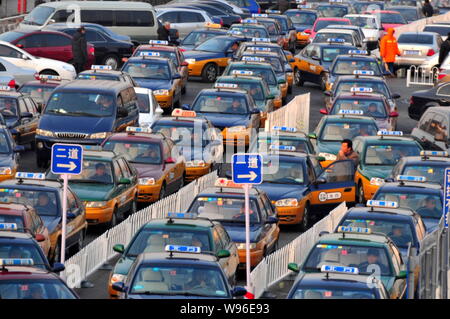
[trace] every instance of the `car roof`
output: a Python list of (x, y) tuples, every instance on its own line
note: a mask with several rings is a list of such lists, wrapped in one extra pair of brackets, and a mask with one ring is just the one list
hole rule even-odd
[(364, 142), (369, 142), (373, 143), (374, 142), (377, 144), (382, 144), (386, 142), (386, 141), (393, 142), (413, 142), (417, 143), (417, 142), (414, 138), (407, 136), (359, 136), (356, 138), (360, 139)]
[(232, 80), (238, 82), (256, 82), (260, 83), (262, 82), (260, 77), (254, 76), (244, 76), (238, 75), (240, 76), (230, 75), (224, 75), (217, 78), (217, 81), (224, 80)]
[[(209, 187), (207, 188), (197, 195), (197, 198), (200, 197), (214, 196), (223, 195), (223, 194), (233, 196), (233, 195), (240, 196), (238, 197), (244, 196), (244, 192), (243, 188), (212, 186), (214, 187)], [(261, 191), (255, 188), (251, 188), (250, 191), (250, 196), (258, 196), (262, 192)]]
[(200, 254), (190, 253), (179, 253), (173, 252), (171, 258), (169, 252), (158, 252), (156, 253), (142, 253), (139, 257), (139, 263), (141, 264), (145, 263), (160, 262), (166, 262), (170, 261), (170, 263), (183, 262), (190, 261), (194, 263), (199, 262), (200, 265), (213, 265), (219, 267), (217, 263), (217, 257), (213, 255), (198, 253)]
[(426, 193), (435, 193), (436, 191), (440, 192), (442, 189), (441, 185), (431, 183), (409, 182), (400, 181), (397, 181), (393, 182), (385, 182), (379, 189), (381, 190), (388, 189), (392, 190), (402, 188), (414, 188), (416, 192), (419, 188), (420, 189)]
[(148, 63), (152, 63), (167, 64), (169, 63), (169, 60), (167, 58), (152, 56), (132, 56), (134, 57), (130, 57), (127, 62), (142, 62), (144, 61)]
[(344, 34), (352, 34), (355, 32), (352, 30), (340, 29), (330, 28), (326, 27), (318, 31), (317, 33), (331, 33), (329, 32)]
[(100, 74), (113, 75), (122, 76), (126, 73), (120, 70), (95, 70), (89, 69), (91, 70), (86, 70), (79, 73), (79, 75), (82, 74)]
[[(402, 35), (411, 35), (415, 34), (420, 35), (424, 35), (433, 36), (438, 34), (435, 32), (426, 31), (422, 31), (420, 32), (403, 32), (399, 34), (399, 38)], [(400, 42), (399, 44), (401, 44)]]
[(262, 68), (273, 69), (272, 65), (268, 63), (260, 62), (233, 61), (227, 65), (232, 66), (244, 66), (251, 67)]
[[(177, 122), (184, 123), (182, 122), (196, 123), (196, 122), (208, 124), (208, 120), (204, 117), (199, 115), (200, 116), (192, 117), (184, 117), (180, 116), (176, 117), (175, 116), (163, 117), (157, 119), (154, 123), (168, 123)], [(158, 138), (161, 139), (161, 137)], [(147, 136), (149, 135), (148, 133)]]
[(122, 156), (122, 155), (114, 153), (113, 151), (106, 151), (100, 150), (102, 151), (83, 150), (83, 158), (87, 157), (92, 158), (99, 158), (103, 160), (111, 160), (115, 158), (116, 157)]
[(308, 154), (305, 152), (299, 152), (281, 151), (277, 151), (275, 152), (270, 152), (266, 154), (263, 154), (264, 157), (275, 157), (289, 159), (298, 159), (299, 162), (303, 162), (308, 158)]
[(115, 92), (119, 92), (130, 87), (130, 84), (121, 81), (117, 81), (99, 80), (95, 81), (95, 85), (93, 85), (92, 80), (77, 79), (70, 82), (61, 85), (55, 88), (55, 92), (64, 91), (90, 91), (94, 93)]
[(329, 241), (334, 242), (340, 242), (344, 241), (351, 242), (351, 244), (361, 244), (361, 246), (366, 246), (371, 245), (380, 247), (392, 241), (387, 236), (380, 234), (363, 234), (347, 233), (343, 236), (344, 233), (328, 233), (330, 234), (325, 234), (320, 237), (317, 244), (329, 242)]
[[(171, 46), (157, 45), (145, 44), (141, 44), (135, 49), (138, 50), (150, 50), (169, 51), (174, 52), (178, 51), (178, 47)], [(196, 31), (198, 30), (193, 30)]]
[(154, 219), (145, 224), (144, 229), (151, 229), (157, 226), (161, 227), (161, 226), (165, 227), (180, 226), (189, 226), (190, 230), (194, 226), (199, 228), (203, 228), (208, 229), (220, 223), (215, 222), (205, 218), (185, 219), (177, 218), (162, 218), (160, 219)]
[(387, 218), (395, 218), (399, 219), (403, 218), (416, 217), (417, 219), (418, 214), (414, 211), (408, 208), (401, 207), (397, 208), (363, 207), (353, 207), (347, 212), (347, 216), (354, 214), (356, 215), (361, 214), (375, 215), (378, 214)]
[(31, 234), (22, 232), (10, 231), (0, 231), (0, 240), (3, 239), (16, 239), (23, 240), (20, 242), (27, 242), (31, 239), (33, 238)]
[(13, 91), (0, 90), (0, 98), (5, 97), (13, 98), (17, 98), (25, 96), (26, 95), (22, 93), (17, 91)]
[(448, 118), (450, 115), (450, 108), (446, 107), (442, 107), (438, 106), (440, 107), (430, 107), (425, 111), (427, 112), (434, 111), (442, 115), (442, 114), (446, 114)]
[(38, 187), (38, 189), (43, 189), (44, 187), (61, 189), (63, 185), (62, 184), (62, 183), (54, 180), (50, 180), (28, 179), (22, 179), (22, 182), (20, 182), (20, 179), (9, 179), (0, 182), (0, 189), (9, 187), (13, 187), (30, 186), (34, 188)]
[(403, 158), (405, 162), (405, 164), (422, 163), (420, 164), (425, 163), (430, 165), (442, 163), (448, 163), (450, 166), (450, 157), (430, 157), (428, 156), (425, 158), (421, 156), (408, 156)]
[(356, 115), (340, 115), (336, 114), (338, 115), (328, 115), (324, 117), (324, 121), (329, 122), (327, 121), (336, 122), (368, 122), (375, 123), (373, 118), (372, 117)]
[(223, 88), (225, 89), (210, 88), (212, 89), (202, 89), (199, 93), (199, 94), (204, 93), (208, 94), (209, 93), (223, 93), (226, 95), (234, 95), (236, 94), (245, 95), (246, 98), (248, 95), (246, 90), (238, 89), (229, 89)]
[(366, 275), (354, 275), (348, 274), (328, 273), (328, 279), (325, 272), (312, 272), (310, 273), (303, 273), (296, 283), (295, 287), (302, 286), (318, 286), (326, 288), (348, 287), (349, 288), (353, 287), (358, 289), (365, 288), (368, 290), (373, 290), (367, 285), (367, 281), (370, 276)]
[(51, 280), (60, 280), (56, 275), (44, 269), (36, 267), (22, 266), (4, 266), (8, 270), (3, 272), (1, 267), (0, 270), (0, 283), (2, 280), (21, 279), (28, 279)]
[(383, 83), (387, 85), (386, 81), (381, 77), (377, 76), (361, 75), (340, 75), (337, 80), (337, 82), (345, 81), (348, 80), (352, 80), (372, 82), (379, 82)]

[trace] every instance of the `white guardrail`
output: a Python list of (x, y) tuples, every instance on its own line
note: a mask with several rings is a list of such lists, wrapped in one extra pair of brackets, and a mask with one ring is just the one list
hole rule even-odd
[(214, 185), (217, 178), (217, 172), (215, 171), (194, 181), (182, 188), (177, 192), (135, 213), (119, 224), (102, 234), (65, 262), (66, 269), (61, 273), (61, 277), (65, 279), (70, 288), (81, 288), (81, 283), (85, 280), (105, 263), (117, 254), (112, 250), (113, 246), (120, 243), (126, 246), (130, 241), (139, 228), (148, 222), (152, 219), (162, 218), (166, 216), (168, 212), (181, 212), (186, 210), (194, 197), (206, 188)]
[(410, 88), (410, 85), (424, 85), (433, 86), (437, 83), (439, 71), (438, 67), (434, 67), (430, 69), (420, 66), (416, 66), (412, 65), (407, 71), (406, 76), (406, 86)]
[(0, 19), (0, 33), (3, 33), (9, 31), (15, 30), (26, 15), (24, 13), (23, 15), (19, 15), (5, 18)]
[(318, 222), (311, 228), (289, 243), (263, 259), (254, 269), (251, 273), (251, 281), (253, 285), (253, 291), (255, 298), (259, 298), (267, 289), (286, 278), (292, 273), (288, 268), (288, 264), (293, 262), (301, 264), (311, 248), (319, 240), (319, 234), (324, 231), (333, 232), (340, 220), (347, 211), (346, 203), (344, 202), (330, 212), (328, 215)]

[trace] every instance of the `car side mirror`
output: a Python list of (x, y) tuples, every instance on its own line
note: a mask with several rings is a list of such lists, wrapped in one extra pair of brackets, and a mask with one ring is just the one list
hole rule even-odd
[(18, 153), (20, 152), (24, 152), (25, 150), (25, 146), (21, 145), (16, 145), (14, 148), (14, 152)]
[(291, 63), (295, 62), (295, 58), (291, 58), (290, 60), (289, 58), (289, 63)]
[(16, 47), (21, 48), (23, 49), (24, 47), (24, 45), (22, 44), (16, 44)]
[(270, 99), (275, 99), (275, 96), (273, 95), (269, 95), (265, 98)]
[(312, 32), (312, 30), (310, 29), (306, 29), (302, 32), (309, 34), (313, 33)]
[(124, 292), (125, 290), (125, 284), (122, 282), (117, 282), (112, 284), (112, 289), (115, 291), (120, 292)]
[(61, 263), (56, 262), (53, 264), (52, 271), (52, 272), (57, 273), (58, 273), (65, 270), (65, 265)]
[(288, 270), (294, 271), (294, 272), (298, 273), (300, 271), (299, 267), (297, 263), (289, 263), (288, 266)]
[(220, 250), (216, 253), (218, 254), (216, 255), (218, 259), (230, 257), (231, 254), (230, 253), (228, 250)]
[(113, 251), (114, 251), (121, 254), (124, 253), (125, 249), (124, 245), (122, 244), (117, 244), (113, 246)]
[(48, 24), (52, 24), (56, 22), (56, 20), (54, 19), (50, 19), (48, 22)]
[(395, 278), (396, 280), (401, 279), (405, 279), (407, 276), (407, 271), (403, 270), (401, 271), (400, 271), (398, 275)]
[(127, 110), (124, 108), (119, 108), (117, 112), (118, 116), (121, 117), (127, 117), (128, 115), (128, 110)]
[(311, 59), (319, 61), (317, 60), (321, 60), (320, 59), (318, 56), (312, 56)]
[(326, 158), (322, 156), (317, 156), (316, 159), (319, 163), (320, 162), (326, 161)]
[(284, 79), (279, 79), (278, 82), (278, 84), (285, 84), (286, 82), (286, 80)]
[(327, 183), (326, 179), (324, 178), (318, 178), (315, 182), (316, 185), (324, 184)]
[(36, 234), (35, 237), (34, 237), (37, 242), (41, 242), (45, 241), (45, 236), (44, 236), (41, 234)]
[(311, 139), (317, 139), (317, 134), (315, 133), (310, 133), (309, 135), (308, 133), (308, 137)]
[(397, 112), (390, 112), (389, 115), (389, 117), (398, 117), (399, 115), (399, 113)]
[(247, 292), (246, 288), (238, 286), (239, 287), (234, 287), (232, 291), (232, 296), (235, 297), (241, 297), (246, 295), (247, 293)]
[(75, 219), (77, 215), (71, 212), (67, 212), (67, 217), (66, 215), (67, 219)]
[(29, 60), (29, 57), (27, 55), (23, 54), (22, 57), (22, 59), (27, 60)]
[(252, 114), (259, 114), (260, 112), (260, 110), (255, 108), (256, 109), (253, 109), (249, 112)]
[(278, 223), (278, 218), (271, 216), (269, 216), (265, 223), (268, 224), (274, 224)]
[(123, 184), (126, 185), (131, 184), (131, 180), (128, 178), (122, 178), (119, 180), (119, 184)]

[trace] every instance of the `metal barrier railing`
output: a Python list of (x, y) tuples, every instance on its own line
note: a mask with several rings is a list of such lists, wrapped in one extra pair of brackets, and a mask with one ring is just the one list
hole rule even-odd
[(406, 86), (410, 88), (410, 85), (422, 85), (433, 86), (437, 83), (439, 71), (438, 67), (434, 67), (428, 70), (421, 66), (416, 66), (412, 65), (407, 71), (406, 78)]

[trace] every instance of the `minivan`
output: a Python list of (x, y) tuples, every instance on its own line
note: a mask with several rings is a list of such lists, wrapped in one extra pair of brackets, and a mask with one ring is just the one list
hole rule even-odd
[(81, 22), (86, 23), (96, 23), (109, 28), (116, 33), (129, 36), (133, 42), (146, 43), (151, 39), (157, 39), (157, 31), (158, 25), (154, 8), (151, 4), (141, 2), (119, 1), (62, 1), (44, 3), (34, 8), (24, 19), (19, 26), (22, 29), (30, 30), (31, 29), (36, 30), (41, 29), (52, 23), (62, 23), (66, 22), (70, 25), (79, 25)]

